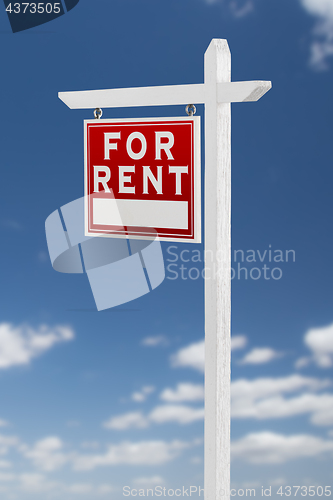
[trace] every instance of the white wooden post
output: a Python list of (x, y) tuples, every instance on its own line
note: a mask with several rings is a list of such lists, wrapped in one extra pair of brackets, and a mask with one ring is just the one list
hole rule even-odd
[(205, 266), (207, 270), (205, 284), (205, 438), (205, 475), (204, 480), (205, 500), (224, 500), (229, 497), (230, 489), (230, 367), (231, 255), (230, 221), (231, 211), (231, 121), (230, 102), (258, 101), (271, 87), (271, 82), (265, 81), (231, 82), (231, 57), (227, 40), (213, 39), (205, 54), (205, 80), (204, 84), (83, 91), (59, 93), (59, 98), (72, 109), (173, 105), (205, 103), (205, 251), (207, 255)]
[(231, 203), (231, 103), (219, 103), (217, 97), (217, 83), (229, 82), (231, 78), (231, 57), (228, 45), (226, 40), (213, 40), (206, 51), (205, 58), (205, 84), (208, 88), (205, 106), (205, 261), (207, 276), (205, 282), (205, 443), (204, 478), (205, 500), (221, 500), (229, 497), (230, 485), (230, 358), (231, 268), (231, 240), (230, 227)]

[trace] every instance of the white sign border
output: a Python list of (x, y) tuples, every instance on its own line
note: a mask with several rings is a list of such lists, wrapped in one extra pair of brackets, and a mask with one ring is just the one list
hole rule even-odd
[(180, 238), (159, 236), (160, 241), (184, 243), (190, 243), (201, 244), (201, 215), (202, 211), (201, 188), (201, 116), (172, 116), (170, 117), (156, 117), (134, 118), (118, 118), (84, 120), (84, 193), (85, 207), (84, 214), (85, 236), (92, 237), (102, 237), (128, 239), (151, 240), (156, 239), (156, 235), (154, 236), (126, 234), (90, 232), (88, 226), (88, 200), (89, 196), (87, 191), (88, 186), (87, 143), (87, 125), (90, 123), (95, 124), (120, 123), (152, 122), (177, 121), (192, 121), (194, 133), (193, 136), (194, 140), (193, 149), (194, 154), (193, 163), (194, 173), (193, 178), (194, 184), (193, 197), (193, 224), (194, 236), (192, 239), (179, 237)]

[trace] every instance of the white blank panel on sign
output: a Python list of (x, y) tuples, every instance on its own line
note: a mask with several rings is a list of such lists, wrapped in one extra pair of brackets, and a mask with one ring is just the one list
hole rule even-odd
[(188, 229), (188, 203), (185, 201), (167, 201), (145, 200), (130, 200), (102, 198), (95, 198), (93, 201), (93, 220), (94, 224), (104, 225), (157, 227), (162, 226), (178, 229)]

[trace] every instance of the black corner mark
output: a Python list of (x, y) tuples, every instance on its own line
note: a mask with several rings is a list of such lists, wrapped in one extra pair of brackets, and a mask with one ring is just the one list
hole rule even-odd
[(65, 5), (68, 12), (69, 11), (75, 7), (79, 2), (79, 0), (63, 0), (65, 1)]
[(65, 14), (64, 5), (67, 11), (67, 12), (74, 8), (79, 2), (79, 0), (58, 0), (38, 2), (39, 1), (14, 1), (4, 0), (5, 7), (11, 26), (13, 33), (22, 31), (44, 24)]

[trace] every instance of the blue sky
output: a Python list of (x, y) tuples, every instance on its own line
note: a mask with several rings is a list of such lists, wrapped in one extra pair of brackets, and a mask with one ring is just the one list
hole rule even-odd
[[(244, 251), (244, 260), (255, 251), (256, 262), (240, 262), (240, 252), (232, 263), (236, 276), (232, 283), (232, 486), (237, 488), (272, 486), (272, 494), (285, 485), (332, 485), (333, 427), (332, 368), (333, 364), (332, 251), (332, 134), (333, 0), (227, 0), (137, 1), (81, 0), (71, 12), (47, 24), (13, 35), (4, 8), (0, 12), (2, 117), (0, 121), (1, 166), (0, 203), (1, 258), (0, 361), (0, 500), (122, 498), (123, 485), (139, 488), (160, 485), (169, 488), (203, 484), (203, 280), (174, 279), (182, 249), (203, 251), (203, 245), (179, 245), (171, 256), (168, 242), (162, 245), (167, 268), (165, 281), (152, 293), (113, 309), (97, 312), (86, 275), (57, 274), (50, 264), (45, 237), (44, 221), (54, 210), (83, 195), (83, 119), (93, 119), (91, 110), (70, 111), (57, 97), (58, 91), (203, 82), (203, 55), (212, 38), (226, 38), (232, 52), (232, 80), (273, 80), (273, 89), (258, 102), (232, 105), (232, 249)], [(104, 110), (103, 118), (186, 115), (182, 106), (164, 108)], [(248, 271), (264, 265), (281, 269), (281, 279), (246, 279), (238, 276), (238, 263)], [(269, 262), (269, 251), (280, 250), (285, 260), (286, 250), (295, 250), (288, 262)], [(184, 262), (184, 267), (202, 269), (202, 263)], [(203, 106), (198, 105), (196, 114), (203, 116)]]

